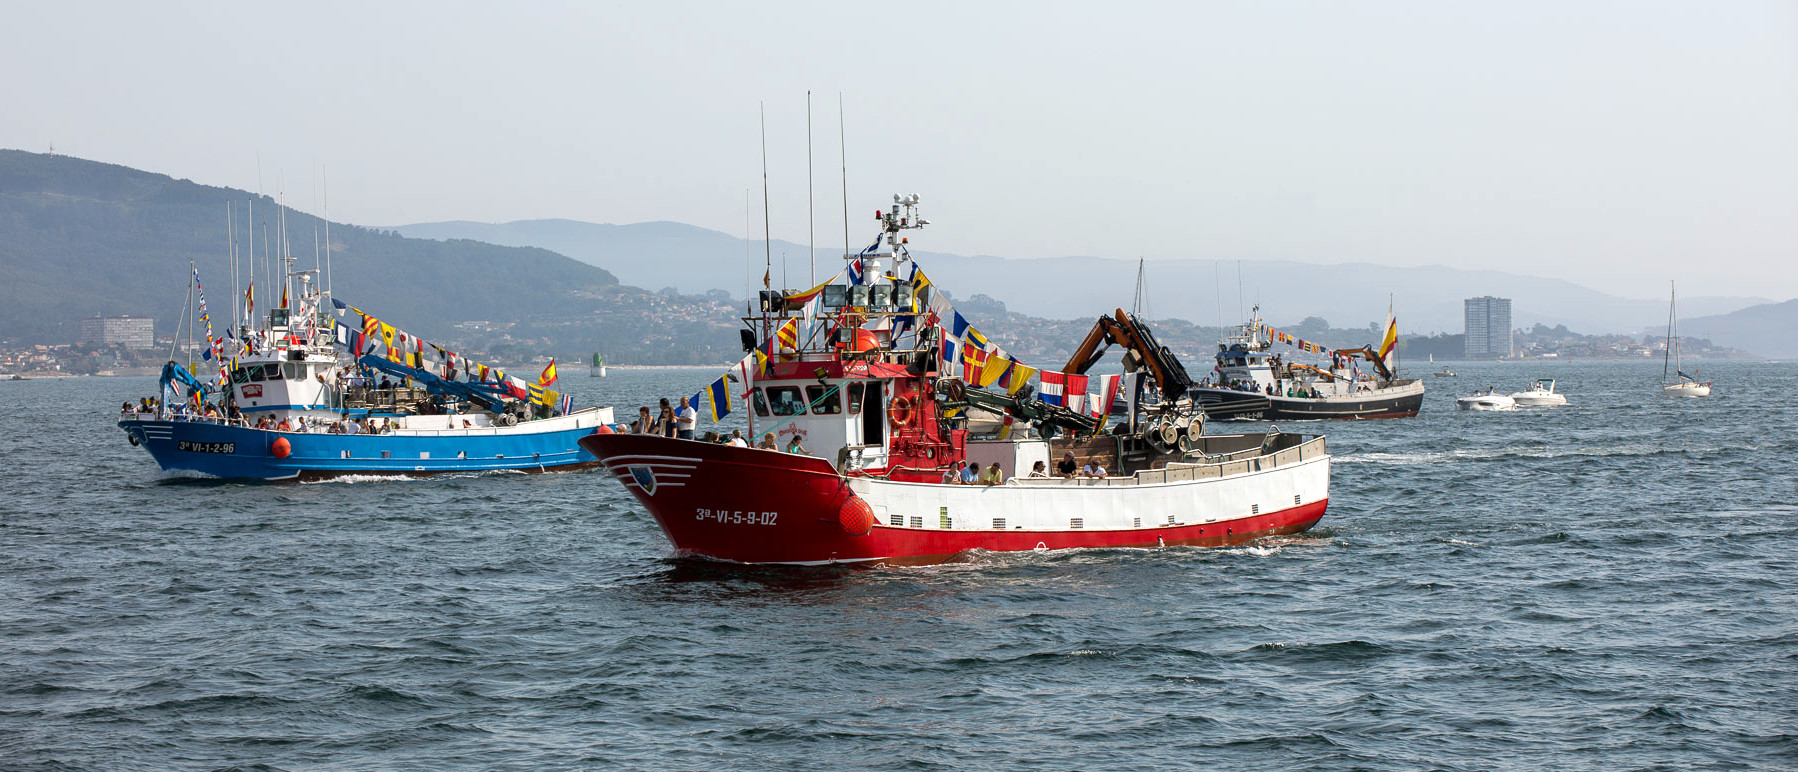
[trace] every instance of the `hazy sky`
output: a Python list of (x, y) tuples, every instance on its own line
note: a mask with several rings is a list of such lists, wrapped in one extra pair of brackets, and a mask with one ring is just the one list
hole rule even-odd
[(843, 242), (836, 94), (847, 104), (851, 241), (866, 242), (873, 210), (899, 191), (920, 193), (933, 227), (913, 240), (931, 250), (1033, 257), (1073, 254), (1457, 265), (1563, 278), (1628, 295), (1654, 298), (1676, 277), (1684, 293), (1798, 296), (1798, 2), (1433, 2), (1407, 3), (745, 3), (306, 4), (6, 3), (0, 19), (0, 146), (62, 152), (245, 189), (285, 187), (291, 204), (314, 210), (316, 169), (327, 169), (332, 218), (365, 224), (562, 217), (603, 222), (675, 220), (742, 234), (746, 188), (761, 207), (757, 102), (766, 101), (774, 236), (806, 241), (805, 90), (814, 90), (818, 241)]

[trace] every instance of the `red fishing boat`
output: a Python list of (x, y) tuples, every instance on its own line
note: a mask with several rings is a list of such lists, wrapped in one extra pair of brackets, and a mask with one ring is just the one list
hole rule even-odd
[[(1193, 384), (1178, 361), (1139, 320), (1121, 310), (1101, 318), (1062, 371), (1047, 373), (1040, 393), (1028, 383), (1032, 372), (968, 325), (911, 260), (901, 233), (926, 224), (916, 216), (916, 197), (895, 197), (894, 207), (877, 214), (883, 234), (875, 246), (847, 258), (847, 280), (797, 292), (766, 291), (744, 337), (749, 353), (732, 378), (722, 379), (706, 392), (715, 412), (730, 411), (736, 390), (749, 402), (751, 433), (774, 448), (749, 448), (641, 434), (594, 434), (579, 442), (653, 515), (679, 554), (755, 564), (932, 563), (972, 550), (1015, 551), (1094, 547), (1223, 546), (1310, 529), (1328, 507), (1329, 460), (1322, 437), (1280, 432), (1208, 435), (1193, 400), (1182, 398)], [(1123, 349), (1124, 376), (1103, 376), (1100, 396), (1086, 397), (1085, 374), (1113, 344)], [(973, 483), (950, 482), (968, 461), (984, 471)], [(1112, 401), (1120, 396), (1127, 410), (1109, 427)], [(1071, 459), (1074, 475), (1059, 474)]]

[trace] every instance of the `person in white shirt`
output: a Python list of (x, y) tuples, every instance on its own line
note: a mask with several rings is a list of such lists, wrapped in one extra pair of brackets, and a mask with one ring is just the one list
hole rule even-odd
[(728, 444), (735, 447), (745, 448), (749, 447), (745, 439), (743, 438), (741, 430), (733, 430), (731, 437)]
[(1107, 477), (1107, 473), (1104, 467), (1095, 461), (1090, 461), (1082, 468), (1082, 476), (1092, 478), (1102, 478)]
[(683, 399), (676, 413), (676, 437), (680, 439), (691, 440), (695, 438), (695, 429), (697, 418), (697, 412)]

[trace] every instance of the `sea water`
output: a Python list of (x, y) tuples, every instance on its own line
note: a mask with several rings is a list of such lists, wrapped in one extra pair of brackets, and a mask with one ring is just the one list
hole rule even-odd
[[(1423, 414), (1411, 420), (1282, 424), (1282, 430), (1327, 433), (1335, 461), (1330, 511), (1314, 531), (1236, 548), (974, 554), (942, 566), (882, 569), (752, 569), (667, 559), (668, 543), (630, 495), (604, 473), (510, 474), (276, 485), (169, 480), (114, 427), (114, 405), (152, 392), (152, 378), (0, 381), (0, 770), (935, 769), (1798, 769), (1798, 389), (1798, 366), (1751, 363), (1699, 364), (1717, 388), (1709, 400), (1661, 397), (1659, 362), (1452, 363), (1460, 378), (1430, 378)], [(614, 369), (602, 380), (570, 368), (560, 384), (584, 403), (613, 404), (626, 422), (639, 405), (696, 392), (720, 371)], [(1489, 386), (1521, 391), (1533, 377), (1556, 377), (1569, 406), (1500, 413), (1456, 412), (1452, 397)]]

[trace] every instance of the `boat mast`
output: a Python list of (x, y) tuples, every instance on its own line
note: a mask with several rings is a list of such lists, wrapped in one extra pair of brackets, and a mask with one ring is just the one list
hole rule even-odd
[(768, 180), (766, 150), (765, 109), (765, 102), (761, 106), (761, 143), (763, 175), (764, 211), (765, 270), (764, 279), (764, 289), (769, 289), (769, 277), (771, 273), (771, 232), (769, 208)]
[(813, 172), (812, 117), (811, 100), (812, 92), (807, 90), (807, 135), (808, 175), (808, 257), (811, 268), (811, 277), (808, 286), (816, 286), (816, 255), (815, 214), (813, 194), (814, 177)]
[[(234, 234), (232, 207), (228, 200), (226, 204), (227, 214), (227, 255), (229, 262), (229, 286), (233, 287), (231, 295), (232, 302), (230, 324), (235, 325), (239, 315), (239, 298), (234, 289), (238, 281)], [(226, 331), (230, 331), (231, 327), (227, 326)]]
[[(265, 283), (271, 285), (266, 290), (272, 293), (274, 291), (273, 282), (273, 270), (270, 261), (271, 252), (267, 224), (266, 220), (262, 232), (264, 243), (264, 271)], [(269, 308), (273, 307), (272, 300), (264, 305)]]
[(251, 295), (246, 300), (241, 332), (245, 332), (254, 327), (253, 310), (253, 289), (255, 281), (255, 267), (253, 211), (254, 197), (247, 200), (247, 218), (245, 242), (248, 246), (247, 264), (249, 269), (249, 284)]
[[(1675, 292), (1670, 292), (1667, 296), (1667, 316), (1674, 321), (1674, 372), (1681, 382), (1685, 382), (1685, 351), (1678, 351), (1684, 347), (1679, 345), (1679, 314), (1674, 312), (1674, 296), (1679, 294)], [(1669, 288), (1673, 287), (1669, 280)]]
[[(187, 350), (188, 367), (192, 373), (193, 355), (196, 315), (190, 314), (187, 316), (188, 322), (189, 346)], [(191, 310), (194, 291), (194, 285), (197, 281), (197, 275), (195, 268), (194, 261), (190, 260), (190, 284), (188, 292), (188, 305)]]
[(1144, 260), (1139, 255), (1139, 270), (1135, 289), (1132, 316), (1140, 316), (1143, 304), (1144, 284)]
[(849, 224), (847, 204), (846, 173), (846, 133), (844, 127), (843, 101), (842, 92), (839, 92), (839, 130), (843, 212), (844, 246), (844, 253), (848, 253), (850, 248), (849, 233)]
[(1674, 302), (1675, 298), (1674, 282), (1670, 280), (1670, 293), (1669, 316), (1664, 353), (1663, 384), (1667, 383), (1669, 366), (1673, 351)]
[(752, 197), (750, 189), (745, 188), (745, 269), (746, 315), (753, 315), (755, 306), (756, 294), (753, 288), (753, 254)]
[(325, 174), (324, 168), (321, 164), (320, 174), (323, 191), (323, 210), (325, 245), (325, 290), (327, 295), (331, 294), (333, 286), (331, 279), (331, 243), (329, 237), (328, 195), (328, 179)]
[(187, 318), (188, 312), (192, 305), (192, 298), (193, 290), (191, 269), (189, 275), (190, 281), (187, 290), (187, 298), (178, 317), (177, 326), (171, 337), (171, 349), (168, 360), (173, 363), (180, 338), (181, 329)]

